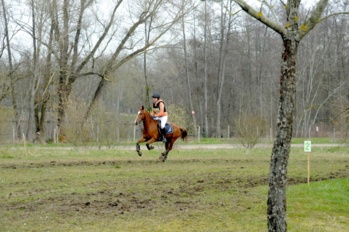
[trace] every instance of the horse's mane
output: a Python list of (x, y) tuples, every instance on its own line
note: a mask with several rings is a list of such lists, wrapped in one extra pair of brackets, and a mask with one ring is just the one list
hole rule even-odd
[(143, 111), (145, 115), (145, 118), (150, 122), (155, 121), (157, 120), (154, 120), (151, 116), (150, 112), (148, 110), (144, 109)]

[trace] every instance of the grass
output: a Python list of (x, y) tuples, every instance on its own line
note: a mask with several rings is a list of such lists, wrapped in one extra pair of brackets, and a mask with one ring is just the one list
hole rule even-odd
[[(56, 144), (52, 143), (48, 144), (37, 144), (27, 143), (27, 147), (31, 148), (32, 147), (40, 147), (53, 148), (55, 147), (60, 148), (64, 147), (67, 148), (76, 147), (74, 148), (91, 147), (101, 147), (112, 148), (120, 146), (134, 146), (136, 141), (130, 140), (122, 140), (118, 142), (105, 141), (101, 141), (98, 143), (95, 141), (79, 143), (80, 144), (62, 143)], [(209, 138), (201, 137), (199, 141), (195, 136), (189, 136), (187, 140), (183, 142), (180, 138), (176, 141), (176, 145), (195, 144), (207, 145), (212, 144), (234, 144), (241, 145), (241, 140), (237, 138)], [(338, 144), (345, 143), (339, 139), (334, 140), (333, 138), (327, 137), (305, 138), (299, 138), (295, 137), (297, 138), (292, 138), (292, 144), (304, 144), (304, 140), (311, 140), (313, 144), (335, 144), (340, 143)], [(1, 146), (4, 148), (23, 148), (23, 144), (20, 140), (17, 144), (2, 144)], [(273, 144), (274, 141), (269, 138), (261, 138), (257, 144)]]
[(294, 231), (346, 231), (349, 227), (348, 218), (349, 220), (349, 178), (343, 179), (336, 179), (312, 183), (309, 185), (290, 186), (288, 192), (288, 198), (289, 210), (288, 216), (289, 230)]
[[(23, 149), (19, 147), (15, 148), (8, 147), (0, 149), (0, 231), (160, 231), (267, 231), (266, 215), (267, 177), (269, 172), (270, 150), (257, 148), (250, 150), (238, 149), (198, 150), (172, 150), (166, 163), (158, 162), (157, 157), (161, 151), (157, 148), (151, 151), (143, 150), (143, 157), (138, 157), (135, 151), (112, 149), (103, 150), (81, 149), (77, 147), (70, 149), (58, 148), (48, 149), (32, 146), (28, 148), (28, 158), (24, 156)], [(311, 184), (307, 186), (307, 157), (301, 148), (292, 149), (290, 157), (288, 174), (289, 180), (287, 195), (288, 231), (346, 231), (349, 226), (349, 173), (348, 148), (322, 148), (314, 147), (311, 157)]]

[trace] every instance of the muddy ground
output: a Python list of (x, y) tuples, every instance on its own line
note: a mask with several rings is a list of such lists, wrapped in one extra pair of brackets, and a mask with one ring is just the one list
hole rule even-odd
[[(134, 172), (141, 172), (139, 166), (146, 170), (150, 167), (161, 165), (155, 160), (122, 161), (118, 160), (76, 161), (56, 161), (0, 164), (0, 168), (5, 172), (22, 175), (33, 172), (33, 178), (13, 178), (13, 181), (7, 180), (1, 184), (0, 191), (7, 194), (0, 194), (0, 212), (15, 212), (8, 217), (14, 217), (16, 211), (21, 212), (21, 216), (45, 212), (49, 212), (66, 217), (74, 217), (74, 215), (109, 215), (139, 214), (148, 213), (160, 208), (173, 210), (178, 212), (194, 210), (203, 206), (208, 207), (221, 207), (232, 202), (204, 202), (203, 196), (207, 192), (228, 192), (247, 197), (251, 188), (261, 186), (267, 186), (268, 182), (266, 173), (255, 174), (250, 177), (243, 175), (234, 175), (232, 170), (241, 170), (248, 169), (249, 165), (245, 159), (211, 159), (205, 160), (193, 159), (191, 160), (175, 160), (169, 161), (175, 170), (176, 166), (187, 165), (184, 174), (168, 169), (172, 174), (167, 175), (161, 168), (157, 171), (131, 176), (133, 165), (138, 167)], [(338, 178), (349, 178), (349, 161), (338, 160), (335, 164), (339, 167), (316, 173), (311, 178), (312, 182)], [(306, 176), (302, 177), (295, 175), (289, 175), (288, 184), (293, 185), (307, 182)], [(201, 171), (194, 172), (198, 166), (209, 167), (222, 165), (222, 170), (216, 169), (205, 172)], [(126, 173), (119, 172), (120, 176), (111, 177), (115, 169), (128, 169)], [(82, 176), (82, 182), (74, 173), (80, 174), (89, 169), (89, 174)], [(42, 175), (39, 173), (64, 172), (60, 175)], [(235, 208), (249, 207), (237, 202)], [(267, 159), (263, 161), (267, 166), (269, 161)], [(91, 174), (91, 170), (95, 170), (95, 174)], [(187, 175), (194, 174), (191, 178)]]

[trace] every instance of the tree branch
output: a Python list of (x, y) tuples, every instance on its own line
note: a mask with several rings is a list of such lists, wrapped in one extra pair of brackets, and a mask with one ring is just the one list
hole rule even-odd
[(260, 12), (258, 12), (255, 10), (248, 4), (243, 0), (232, 0), (235, 2), (246, 12), (253, 17), (259, 21), (272, 29), (281, 35), (287, 34), (285, 29), (282, 25), (275, 21), (273, 21), (267, 17), (265, 16)]
[(349, 12), (338, 12), (331, 14), (324, 17), (318, 20), (318, 22), (321, 22), (331, 17), (344, 14), (349, 14)]
[(320, 0), (317, 4), (315, 10), (312, 12), (311, 17), (302, 24), (299, 29), (299, 34), (300, 40), (308, 33), (313, 29), (320, 20), (320, 18), (324, 10), (328, 3), (328, 0)]
[(93, 56), (100, 46), (104, 39), (107, 35), (109, 31), (109, 30), (114, 22), (114, 20), (116, 12), (123, 0), (121, 0), (114, 6), (112, 14), (107, 26), (105, 28), (102, 35), (101, 36), (98, 40), (91, 52), (89, 53), (77, 68), (75, 73), (79, 73), (87, 63)]

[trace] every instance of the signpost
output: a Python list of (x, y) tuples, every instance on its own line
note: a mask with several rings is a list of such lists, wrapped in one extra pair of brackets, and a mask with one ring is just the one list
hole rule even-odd
[(308, 153), (308, 175), (307, 182), (309, 186), (310, 180), (310, 162), (311, 146), (311, 141), (304, 141), (304, 152)]

